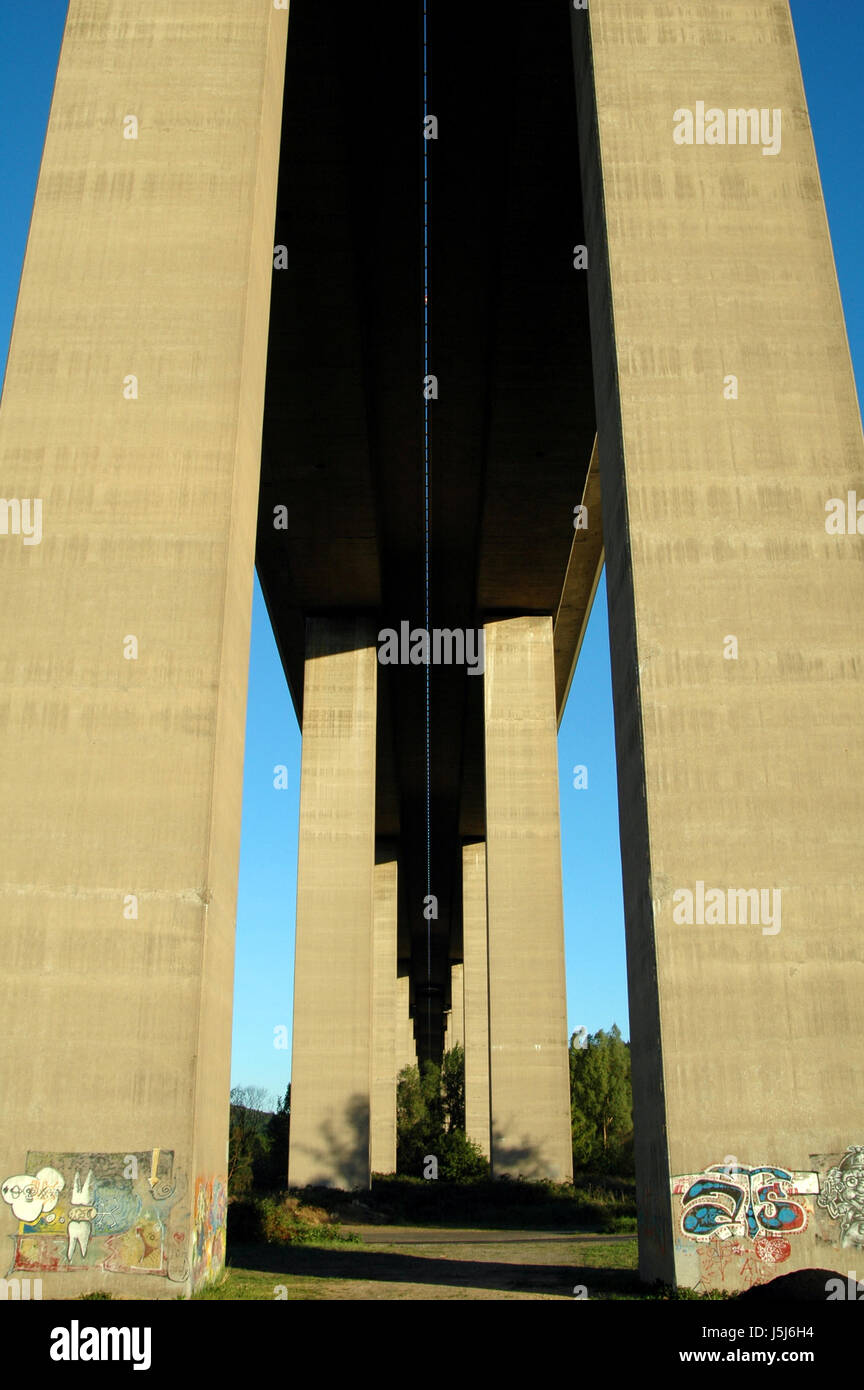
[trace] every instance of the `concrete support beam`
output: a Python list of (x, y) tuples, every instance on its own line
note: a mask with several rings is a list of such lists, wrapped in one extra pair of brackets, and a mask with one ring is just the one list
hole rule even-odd
[(560, 602), (554, 620), (556, 694), (559, 728), (563, 716), (591, 613), (604, 562), (601, 486), (597, 442), (595, 438), (580, 505), (574, 517), (574, 535)]
[(325, 1185), (350, 1189), (369, 1185), (373, 909), (377, 660), (373, 629), (364, 618), (307, 619), (301, 776), (296, 933), (292, 1097), (289, 1179), (292, 1186)]
[(486, 894), (486, 846), (482, 841), (463, 845), (462, 859), (463, 956), (466, 1135), (479, 1145), (486, 1156), (490, 1155), (488, 960)]
[(572, 1178), (557, 757), (557, 729), (552, 618), (527, 616), (486, 623), (485, 722), (491, 1122), (492, 1173), (567, 1180)]
[(398, 866), (394, 847), (381, 846), (376, 853), (374, 876), (372, 996), (370, 1172), (392, 1173), (396, 1170), (397, 995), (397, 906)]
[[(862, 491), (864, 448), (836, 275), (788, 4), (765, 0), (724, 7), (693, 0), (647, 5), (641, 0), (591, 0), (589, 12), (573, 14), (594, 369), (607, 569), (630, 999), (641, 1267), (644, 1278), (732, 1288), (809, 1266), (848, 1268), (844, 1231), (855, 1210), (852, 1146), (864, 1146), (864, 1096), (859, 1069), (864, 972), (860, 865), (864, 828), (864, 692), (858, 667), (864, 592), (863, 537), (848, 527), (846, 495)], [(715, 1164), (753, 1221), (733, 1222), (703, 1187), (700, 1216), (687, 1192)], [(776, 1221), (758, 1194), (764, 1164), (778, 1171), (774, 1196), (787, 1198)], [(733, 1263), (711, 1227), (715, 1218), (741, 1247)], [(831, 532), (825, 510), (836, 497), (843, 524)], [(700, 129), (700, 106), (710, 122), (710, 144)]]
[[(122, 0), (70, 1), (27, 247), (0, 414), (4, 498), (38, 500), (42, 524), (37, 542), (6, 534), (0, 543), (0, 704), (3, 710), (0, 756), (1, 923), (4, 935), (4, 1025), (0, 1039), (0, 1178), (48, 1170), (54, 1223), (28, 1237), (8, 1202), (0, 1203), (3, 1272), (41, 1277), (45, 1299), (98, 1291), (125, 1298), (175, 1298), (219, 1274), (224, 1252), (234, 935), (251, 603), (287, 15), (268, 7), (218, 0), (199, 10), (160, 0), (132, 8)], [(82, 1223), (70, 1250), (69, 1208), (89, 1208), (94, 1190), (130, 1218), (109, 1237)]]

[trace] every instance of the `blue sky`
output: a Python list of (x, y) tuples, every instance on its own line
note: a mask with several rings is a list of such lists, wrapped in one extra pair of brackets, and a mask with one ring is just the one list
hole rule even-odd
[[(257, 583), (253, 611), (238, 913), (232, 1082), (262, 1086), (272, 1095), (281, 1094), (290, 1078), (290, 1053), (273, 1048), (273, 1027), (291, 1024), (300, 738)], [(559, 738), (559, 767), (565, 899), (568, 1006), (570, 1030), (583, 1023), (591, 1032), (615, 1022), (629, 1036), (605, 583), (599, 590)], [(864, 344), (864, 270), (861, 263), (864, 160), (859, 130), (864, 12), (863, 0), (793, 0), (792, 9), (860, 397)], [(4, 367), (66, 9), (65, 0), (16, 5), (7, 0), (0, 7), (0, 350), (0, 370)], [(577, 763), (588, 766), (588, 789), (574, 790), (572, 768)], [(272, 771), (278, 763), (289, 768), (289, 788), (275, 790)]]

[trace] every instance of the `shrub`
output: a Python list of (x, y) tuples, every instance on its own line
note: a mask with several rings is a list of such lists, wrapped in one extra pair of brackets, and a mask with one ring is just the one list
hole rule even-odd
[(442, 1179), (454, 1182), (461, 1182), (488, 1179), (490, 1170), (489, 1163), (478, 1144), (470, 1139), (459, 1129), (452, 1129), (437, 1140), (438, 1175)]
[(355, 1241), (356, 1235), (343, 1232), (339, 1223), (322, 1208), (304, 1204), (299, 1198), (288, 1193), (264, 1195), (230, 1202), (228, 1216), (228, 1230), (231, 1240), (240, 1243), (299, 1244), (314, 1241)]

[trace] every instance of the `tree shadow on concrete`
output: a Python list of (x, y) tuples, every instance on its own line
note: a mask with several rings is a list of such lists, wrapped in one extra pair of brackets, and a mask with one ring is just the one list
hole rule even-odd
[[(328, 1120), (320, 1126), (318, 1144), (314, 1148), (308, 1144), (304, 1150), (307, 1161), (322, 1165), (318, 1171), (313, 1168), (307, 1182), (307, 1187), (338, 1188), (349, 1190), (368, 1188), (369, 1138), (369, 1098), (358, 1094), (352, 1097), (346, 1106), (343, 1121), (337, 1134), (334, 1122)], [(338, 1182), (334, 1178), (334, 1174), (338, 1175)]]
[(590, 1299), (644, 1292), (634, 1269), (602, 1268), (567, 1265), (509, 1263), (502, 1261), (471, 1261), (378, 1251), (356, 1246), (343, 1248), (304, 1246), (255, 1246), (235, 1246), (229, 1253), (229, 1264), (235, 1268), (246, 1268), (277, 1275), (336, 1280), (461, 1288), (475, 1290), (574, 1297), (574, 1289), (584, 1285)]
[(524, 1136), (519, 1144), (512, 1141), (505, 1143), (502, 1131), (493, 1124), (492, 1131), (493, 1174), (496, 1178), (505, 1174), (516, 1179), (520, 1177), (536, 1181), (548, 1178), (548, 1165), (544, 1164), (543, 1157), (540, 1151), (530, 1140), (528, 1136)]

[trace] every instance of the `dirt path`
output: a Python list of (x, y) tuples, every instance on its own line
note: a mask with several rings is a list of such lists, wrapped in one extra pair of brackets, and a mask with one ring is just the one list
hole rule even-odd
[(370, 1225), (343, 1223), (344, 1231), (357, 1233), (366, 1245), (476, 1245), (560, 1244), (589, 1243), (610, 1244), (631, 1242), (635, 1237), (630, 1234), (618, 1235), (608, 1234), (547, 1232), (541, 1231), (450, 1228), (436, 1228)]
[(632, 1295), (635, 1282), (635, 1237), (553, 1232), (373, 1227), (354, 1227), (364, 1243), (326, 1246), (265, 1247), (233, 1252), (234, 1277), (261, 1280), (263, 1298), (276, 1296), (268, 1290), (284, 1285), (290, 1298), (337, 1300), (525, 1300), (574, 1299), (584, 1288), (589, 1298)]

